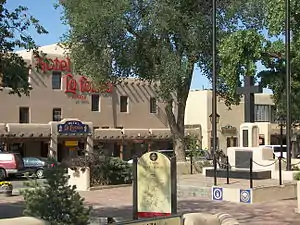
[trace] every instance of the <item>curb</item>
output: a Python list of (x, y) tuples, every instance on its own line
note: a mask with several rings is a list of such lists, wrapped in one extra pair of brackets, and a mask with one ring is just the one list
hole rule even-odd
[(181, 185), (180, 184), (177, 188), (177, 196), (180, 197), (186, 198), (187, 197), (202, 197), (211, 199), (211, 188), (209, 187), (203, 187), (191, 186), (185, 185), (187, 186)]
[(118, 188), (132, 186), (132, 184), (121, 184), (119, 185), (108, 185), (98, 186), (90, 187), (89, 191), (93, 191), (100, 190), (109, 189)]

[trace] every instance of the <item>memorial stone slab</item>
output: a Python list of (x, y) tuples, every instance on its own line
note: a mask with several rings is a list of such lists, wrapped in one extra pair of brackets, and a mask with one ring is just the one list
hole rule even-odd
[(250, 167), (250, 158), (254, 157), (253, 156), (253, 151), (236, 151), (235, 154), (235, 167), (241, 169), (249, 169)]

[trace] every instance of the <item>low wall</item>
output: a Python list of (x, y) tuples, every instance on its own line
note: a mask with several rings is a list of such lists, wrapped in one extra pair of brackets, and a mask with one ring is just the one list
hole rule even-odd
[(276, 186), (259, 187), (251, 189), (231, 188), (218, 186), (212, 187), (212, 200), (217, 201), (226, 201), (238, 203), (244, 203), (251, 204), (255, 203), (268, 202), (282, 200), (293, 199), (297, 197), (297, 184), (284, 184), (286, 185)]
[(51, 224), (47, 222), (42, 220), (31, 217), (18, 217), (16, 218), (4, 219), (0, 219), (0, 225), (49, 225)]
[(76, 170), (70, 169), (69, 167), (68, 172), (68, 174), (70, 177), (68, 181), (68, 185), (72, 185), (71, 186), (75, 185), (77, 189), (77, 191), (86, 191), (90, 190), (90, 169), (88, 168), (83, 168), (85, 169), (80, 168), (76, 168)]

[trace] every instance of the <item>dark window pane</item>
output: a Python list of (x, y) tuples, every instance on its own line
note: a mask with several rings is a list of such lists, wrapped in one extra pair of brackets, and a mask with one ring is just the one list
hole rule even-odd
[(20, 107), (19, 110), (19, 123), (29, 123), (29, 108), (27, 107)]
[(128, 112), (128, 96), (120, 96), (120, 112)]
[(95, 94), (91, 95), (91, 111), (100, 111), (100, 96), (98, 94)]
[(151, 97), (150, 100), (150, 113), (157, 113), (157, 102), (156, 98)]
[(52, 116), (53, 116), (52, 120), (55, 121), (61, 121), (62, 119), (62, 117), (61, 108), (54, 108), (53, 111)]
[(52, 89), (61, 89), (61, 79), (62, 73), (59, 71), (53, 71), (52, 74)]

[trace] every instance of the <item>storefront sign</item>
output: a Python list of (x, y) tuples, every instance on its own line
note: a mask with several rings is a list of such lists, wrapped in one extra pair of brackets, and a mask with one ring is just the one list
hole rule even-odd
[(63, 134), (86, 134), (90, 132), (89, 130), (89, 126), (87, 124), (83, 124), (82, 122), (74, 120), (75, 121), (68, 121), (63, 124), (59, 124), (58, 127), (58, 133)]
[(182, 217), (178, 215), (176, 216), (172, 216), (157, 218), (146, 219), (131, 221), (125, 222), (115, 223), (115, 225), (152, 225), (182, 225), (183, 223)]
[(71, 147), (78, 146), (78, 141), (65, 141), (65, 146)]
[(45, 73), (49, 71), (58, 71), (67, 72), (71, 72), (71, 65), (70, 58), (67, 57), (66, 59), (58, 59), (57, 57), (54, 59), (49, 58), (45, 59), (40, 57), (36, 57), (37, 61), (37, 66)]
[(163, 154), (158, 152), (148, 152), (143, 155), (138, 161), (137, 166), (137, 203), (138, 217), (141, 218), (164, 216), (171, 215), (172, 211), (172, 202), (171, 174), (171, 163), (169, 158)]

